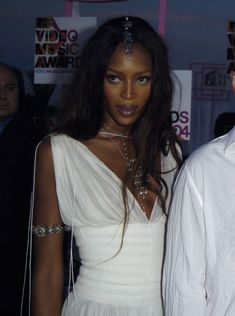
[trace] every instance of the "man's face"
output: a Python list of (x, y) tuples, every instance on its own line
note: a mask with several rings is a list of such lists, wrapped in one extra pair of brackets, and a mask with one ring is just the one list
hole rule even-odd
[(16, 112), (18, 108), (18, 104), (19, 92), (17, 79), (13, 71), (7, 68), (6, 66), (0, 65), (0, 122), (6, 119), (12, 115)]

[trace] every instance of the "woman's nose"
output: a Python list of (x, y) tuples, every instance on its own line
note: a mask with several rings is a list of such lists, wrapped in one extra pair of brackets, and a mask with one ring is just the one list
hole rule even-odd
[(122, 93), (121, 94), (122, 98), (127, 99), (127, 100), (131, 99), (135, 97), (135, 88), (133, 83), (131, 82), (125, 82), (123, 85)]

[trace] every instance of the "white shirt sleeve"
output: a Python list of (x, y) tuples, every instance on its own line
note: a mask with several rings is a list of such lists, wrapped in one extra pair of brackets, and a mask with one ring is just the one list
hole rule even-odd
[(199, 185), (203, 186), (203, 181), (196, 183), (195, 178), (190, 173), (186, 164), (181, 171), (177, 179), (168, 221), (166, 247), (166, 253), (163, 274), (163, 297), (165, 312), (165, 316), (200, 316), (205, 315), (206, 304), (205, 281), (205, 232), (203, 210), (203, 199)]

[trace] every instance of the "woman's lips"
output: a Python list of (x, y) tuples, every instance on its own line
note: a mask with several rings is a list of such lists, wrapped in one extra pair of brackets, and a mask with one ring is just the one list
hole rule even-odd
[(134, 105), (120, 105), (117, 107), (120, 114), (124, 116), (129, 116), (133, 115), (136, 111), (138, 107)]

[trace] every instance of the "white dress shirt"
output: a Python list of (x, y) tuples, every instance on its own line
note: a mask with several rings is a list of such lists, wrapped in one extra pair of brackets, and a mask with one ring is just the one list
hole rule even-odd
[(185, 163), (177, 179), (167, 227), (166, 254), (163, 275), (163, 297), (166, 316), (235, 316), (235, 127), (226, 135), (218, 138), (203, 146), (194, 152)]

